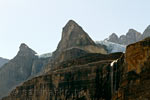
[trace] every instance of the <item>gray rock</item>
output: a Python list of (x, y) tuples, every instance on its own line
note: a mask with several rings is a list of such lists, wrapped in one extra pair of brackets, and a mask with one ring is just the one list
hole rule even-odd
[(43, 65), (44, 67), (47, 61), (48, 63), (48, 60), (46, 59), (40, 59), (37, 55), (36, 57), (36, 52), (31, 49), (25, 44), (23, 44), (25, 43), (21, 44), (20, 49), (16, 56), (6, 64), (1, 67), (0, 72), (0, 98), (2, 98), (4, 96), (8, 95), (9, 92), (14, 88), (23, 82), (27, 80), (31, 77), (33, 77), (37, 75), (42, 69)]
[(0, 57), (0, 69), (1, 67), (2, 66), (8, 62), (10, 60), (3, 58)]
[(145, 37), (149, 37), (150, 35), (150, 24), (145, 30), (143, 33), (141, 40), (147, 38)]
[(137, 32), (137, 31), (133, 29), (129, 29), (129, 31), (125, 34), (127, 35), (122, 35), (118, 38), (119, 37), (115, 34), (114, 33), (108, 37), (110, 38), (107, 39), (107, 41), (120, 44), (124, 45), (128, 45), (136, 42), (140, 40), (142, 36), (140, 32)]

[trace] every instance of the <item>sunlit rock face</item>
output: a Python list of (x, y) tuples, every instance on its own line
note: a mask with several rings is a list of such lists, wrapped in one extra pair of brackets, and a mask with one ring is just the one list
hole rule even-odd
[(69, 59), (67, 58), (72, 59), (77, 58), (84, 55), (84, 54), (89, 53), (96, 53), (107, 54), (107, 50), (101, 45), (97, 45), (90, 37), (82, 28), (82, 27), (78, 25), (75, 21), (71, 20), (70, 19), (64, 27), (62, 31), (62, 36), (60, 41), (58, 45), (56, 50), (54, 51), (52, 55), (51, 60), (48, 65), (47, 65), (43, 71), (43, 73), (47, 73), (49, 71), (60, 63), (67, 60)]
[(57, 53), (57, 55), (63, 51), (70, 48), (77, 47), (91, 53), (100, 53), (104, 54), (108, 53), (100, 46), (97, 46), (95, 43), (89, 36), (82, 28), (82, 27), (78, 25), (75, 21), (72, 20), (68, 21), (68, 22), (63, 29), (62, 33), (62, 37), (55, 52), (56, 55)]
[(129, 45), (127, 48), (125, 56), (125, 61), (123, 73), (121, 81), (120, 86), (117, 93), (115, 94), (114, 95), (113, 100), (119, 99), (120, 100), (149, 100), (150, 98), (150, 64), (150, 38), (147, 38), (137, 43)]

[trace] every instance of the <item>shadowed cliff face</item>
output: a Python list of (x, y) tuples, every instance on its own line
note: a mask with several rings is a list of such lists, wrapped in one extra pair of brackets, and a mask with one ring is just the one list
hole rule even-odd
[(49, 72), (48, 74), (37, 77), (24, 83), (20, 86), (19, 86), (14, 90), (13, 90), (9, 96), (3, 99), (4, 100), (74, 100), (72, 99), (79, 100), (98, 100), (104, 98), (102, 99), (110, 100), (111, 96), (111, 84), (109, 84), (111, 81), (110, 75), (111, 66), (110, 68), (110, 63), (114, 60), (118, 58), (123, 54), (119, 53), (108, 55), (94, 54), (90, 53), (92, 54), (86, 54), (85, 56), (81, 57), (68, 61), (65, 62), (59, 65), (58, 69)]
[(16, 86), (25, 81), (29, 78), (30, 78), (37, 75), (38, 71), (39, 73), (41, 69), (44, 64), (47, 63), (47, 59), (39, 59), (35, 54), (37, 53), (31, 49), (25, 44), (24, 43), (20, 45), (20, 47), (19, 51), (15, 57), (6, 64), (0, 69), (0, 98), (4, 96), (8, 95), (9, 92)]

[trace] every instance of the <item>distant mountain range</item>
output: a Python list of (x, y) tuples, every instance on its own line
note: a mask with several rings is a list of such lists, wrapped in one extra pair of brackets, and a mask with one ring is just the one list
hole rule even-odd
[(108, 37), (110, 38), (104, 39), (111, 42), (120, 44), (124, 45), (128, 45), (139, 41), (145, 39), (145, 38), (150, 36), (150, 25), (149, 25), (142, 34), (139, 32), (133, 29), (129, 29), (129, 31), (125, 34), (127, 35), (122, 35), (119, 37), (114, 33), (113, 33)]

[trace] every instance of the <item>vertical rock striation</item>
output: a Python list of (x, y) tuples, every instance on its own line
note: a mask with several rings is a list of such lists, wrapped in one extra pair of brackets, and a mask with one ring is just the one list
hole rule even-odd
[(150, 98), (150, 85), (149, 87), (150, 81), (150, 47), (150, 38), (147, 38), (137, 43), (129, 45), (127, 48), (125, 56), (125, 63), (122, 77), (118, 91), (113, 98), (113, 100), (118, 100), (116, 99), (123, 100), (149, 100)]

